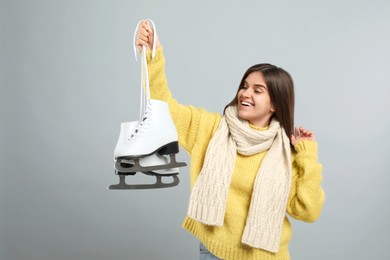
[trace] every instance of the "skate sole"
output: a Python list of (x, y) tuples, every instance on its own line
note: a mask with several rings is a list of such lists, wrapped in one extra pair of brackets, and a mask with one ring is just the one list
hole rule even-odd
[(132, 160), (138, 158), (143, 158), (151, 155), (157, 152), (158, 154), (163, 155), (168, 155), (175, 154), (179, 153), (179, 146), (177, 141), (173, 142), (172, 142), (160, 147), (152, 152), (147, 154), (136, 155), (126, 156), (121, 156), (114, 158), (117, 160), (121, 159)]

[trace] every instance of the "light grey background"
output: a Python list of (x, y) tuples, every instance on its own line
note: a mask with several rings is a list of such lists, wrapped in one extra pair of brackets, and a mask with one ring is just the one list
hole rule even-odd
[[(152, 18), (156, 23), (167, 61), (166, 69), (170, 88), (179, 101), (219, 112), (232, 99), (244, 71), (254, 63), (269, 62), (280, 66), (292, 73), (296, 86), (296, 124), (314, 130), (318, 139), (320, 160), (323, 164), (326, 201), (321, 218), (313, 224), (293, 221), (293, 237), (290, 248), (293, 259), (390, 259), (388, 233), (390, 229), (389, 184), (389, 135), (390, 1), (384, 1), (187, 1), (173, 0), (165, 1), (2, 1), (0, 7), (1, 45), (0, 142), (0, 260), (93, 259), (198, 259), (198, 241), (180, 227), (187, 210), (189, 192), (188, 167), (181, 171), (181, 182), (178, 187), (162, 190), (136, 191), (108, 191), (105, 187), (118, 181), (113, 171), (113, 152), (119, 133), (120, 122), (137, 119), (139, 109), (139, 64), (134, 61), (131, 46), (132, 35), (136, 24), (141, 18)], [(138, 176), (133, 182), (150, 182), (150, 177)], [(188, 162), (188, 156), (182, 151), (178, 158)]]

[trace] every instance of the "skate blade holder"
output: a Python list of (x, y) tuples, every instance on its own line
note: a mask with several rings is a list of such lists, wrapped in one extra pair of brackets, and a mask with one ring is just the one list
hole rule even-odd
[[(167, 174), (162, 174), (156, 173), (156, 171), (169, 169), (187, 166), (187, 164), (183, 162), (177, 162), (174, 154), (170, 154), (170, 162), (164, 165), (144, 166), (140, 166), (139, 158), (132, 158), (133, 163), (129, 164), (128, 162), (128, 158), (118, 158), (115, 164), (115, 174), (119, 176), (119, 183), (111, 185), (107, 188), (110, 190), (120, 190), (143, 189), (148, 189), (165, 188), (177, 186), (179, 183), (178, 172), (171, 173)], [(156, 177), (156, 182), (153, 184), (127, 184), (125, 180), (127, 175), (134, 175), (138, 172), (141, 172), (147, 175)], [(162, 182), (162, 179), (167, 179), (171, 177), (173, 181), (169, 183)]]
[[(156, 178), (156, 182), (152, 184), (127, 184), (125, 180), (125, 175), (119, 175), (119, 182), (120, 183), (111, 185), (107, 188), (110, 190), (129, 190), (148, 189), (165, 188), (177, 186), (180, 182), (179, 179), (177, 175), (168, 176), (154, 175)], [(169, 183), (166, 183), (161, 180), (164, 178), (168, 178), (170, 177), (174, 180)]]

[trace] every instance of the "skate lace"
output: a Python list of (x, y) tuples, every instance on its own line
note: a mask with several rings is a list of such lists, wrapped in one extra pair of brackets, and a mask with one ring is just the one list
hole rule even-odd
[(145, 133), (150, 125), (152, 114), (152, 110), (150, 106), (147, 107), (142, 119), (140, 120), (138, 125), (128, 139), (128, 141), (136, 140), (138, 137), (142, 136), (143, 133)]
[[(142, 46), (142, 50), (141, 52), (142, 56), (141, 69), (141, 84), (140, 107), (140, 117), (138, 125), (128, 139), (130, 141), (135, 140), (139, 137), (144, 133), (145, 133), (150, 125), (152, 113), (152, 107), (150, 103), (150, 93), (149, 78), (148, 67), (147, 63), (146, 50), (145, 46)], [(156, 28), (152, 20), (148, 19), (152, 26), (154, 30), (154, 38), (152, 50), (152, 60), (155, 56), (156, 50)], [(136, 36), (140, 25), (142, 21), (140, 21), (137, 25), (134, 35), (133, 40), (133, 45), (135, 57), (137, 61), (137, 55)]]

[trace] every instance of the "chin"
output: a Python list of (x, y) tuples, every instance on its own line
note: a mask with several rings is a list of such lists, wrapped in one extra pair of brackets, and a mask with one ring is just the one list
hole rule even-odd
[(243, 120), (250, 121), (248, 116), (245, 115), (245, 113), (242, 113), (238, 112), (238, 117)]

